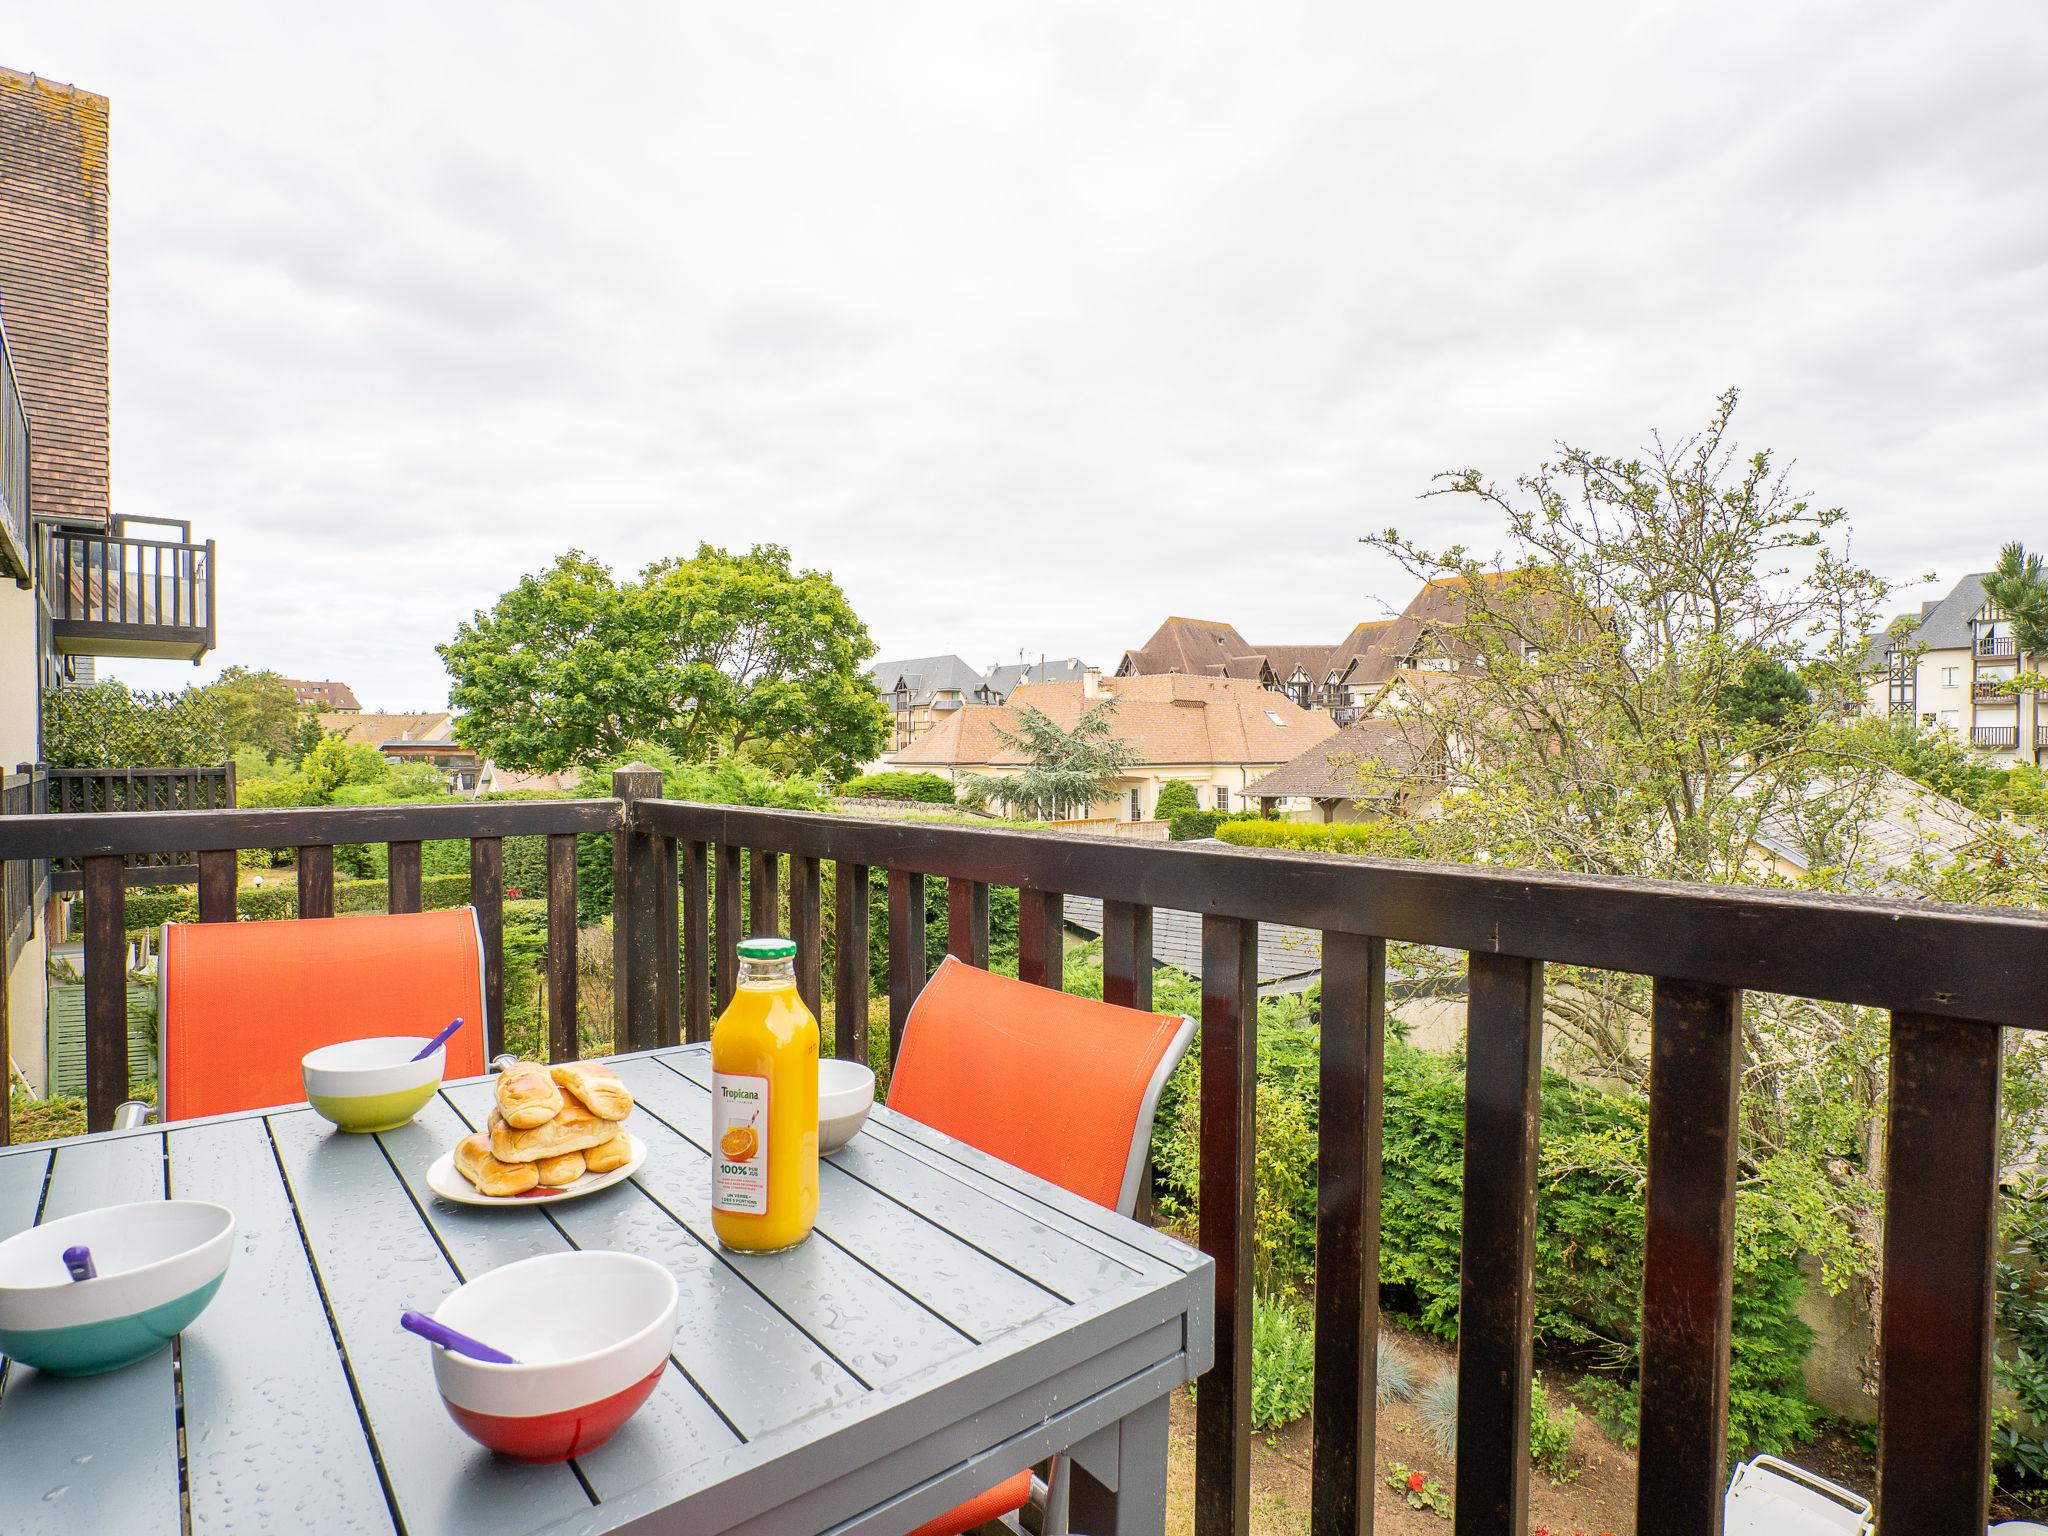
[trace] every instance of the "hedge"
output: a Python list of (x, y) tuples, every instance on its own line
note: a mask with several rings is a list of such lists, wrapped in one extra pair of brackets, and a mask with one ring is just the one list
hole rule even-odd
[(1389, 821), (1326, 824), (1245, 819), (1218, 826), (1213, 835), (1232, 845), (1394, 857), (1421, 857), (1421, 850), (1415, 830), (1405, 822)]
[(1195, 787), (1186, 781), (1172, 780), (1162, 784), (1156, 801), (1153, 814), (1155, 819), (1172, 821), (1177, 815), (1200, 811), (1199, 798)]
[[(196, 889), (189, 887), (154, 887), (129, 891), (126, 903), (126, 928), (131, 935), (156, 928), (166, 921), (197, 922), (199, 914)], [(259, 921), (296, 918), (298, 909), (296, 880), (281, 878), (262, 887), (242, 886), (236, 893), (237, 914), (244, 920)], [(334, 885), (334, 910), (337, 915), (388, 911), (387, 881), (379, 880), (337, 880)], [(437, 910), (465, 905), (469, 900), (469, 876), (465, 874), (424, 876), (421, 883), (422, 910)]]
[(1256, 812), (1224, 812), (1198, 809), (1176, 813), (1170, 818), (1169, 837), (1170, 841), (1191, 841), (1216, 836), (1222, 826), (1243, 821), (1255, 821), (1259, 819)]
[(857, 777), (844, 786), (842, 793), (848, 797), (892, 799), (948, 805), (956, 804), (955, 788), (949, 780), (935, 774), (898, 771), (886, 771)]

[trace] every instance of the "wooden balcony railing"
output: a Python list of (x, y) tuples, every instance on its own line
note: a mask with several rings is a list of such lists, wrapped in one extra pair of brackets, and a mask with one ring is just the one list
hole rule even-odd
[(133, 524), (158, 519), (118, 519), (113, 533), (43, 524), (42, 580), (49, 608), (52, 647), (61, 654), (200, 660), (215, 645), (215, 541), (193, 542), (188, 523), (172, 523), (173, 538), (140, 538), (126, 531)]
[(1973, 726), (1971, 732), (1971, 744), (1979, 749), (1994, 750), (2012, 750), (2018, 745), (2018, 728), (2016, 724), (2009, 726)]
[(122, 855), (197, 847), (202, 921), (233, 920), (235, 848), (297, 846), (301, 915), (330, 912), (334, 843), (389, 842), (392, 908), (418, 906), (421, 840), (466, 837), (485, 950), (489, 1049), (502, 1042), (502, 837), (549, 836), (548, 1050), (575, 1055), (576, 834), (610, 833), (613, 847), (615, 1049), (706, 1039), (715, 1010), (733, 991), (745, 891), (757, 929), (780, 929), (785, 891), (800, 988), (815, 1008), (822, 990), (825, 865), (835, 883), (835, 1050), (866, 1056), (869, 879), (885, 871), (890, 1051), (925, 980), (924, 885), (946, 881), (950, 951), (971, 964), (987, 961), (990, 886), (1018, 888), (1020, 975), (1037, 986), (1060, 987), (1062, 897), (1103, 900), (1106, 995), (1141, 1007), (1150, 1000), (1150, 922), (1155, 906), (1202, 913), (1200, 1245), (1217, 1260), (1216, 1360), (1197, 1397), (1195, 1527), (1198, 1536), (1234, 1536), (1248, 1530), (1257, 924), (1315, 927), (1324, 934), (1312, 1523), (1319, 1536), (1365, 1529), (1374, 1492), (1374, 1344), (1378, 1327), (1379, 1160), (1387, 942), (1410, 941), (1466, 951), (1469, 965), (1466, 1144), (1488, 1150), (1464, 1164), (1456, 1531), (1526, 1536), (1539, 1079), (1546, 961), (1653, 976), (1637, 1526), (1647, 1536), (1707, 1536), (1722, 1527), (1743, 991), (1787, 994), (1889, 1010), (1892, 1022), (1882, 1305), (1879, 1493), (1885, 1529), (1922, 1536), (1979, 1536), (1986, 1526), (2001, 1028), (2048, 1028), (2048, 917), (2031, 913), (1226, 848), (1166, 845), (660, 801), (657, 773), (625, 771), (612, 799), (331, 809), (0, 817), (0, 859), (83, 857), (91, 1124), (104, 1127), (126, 1089)]
[[(230, 762), (212, 767), (127, 769), (60, 768), (47, 770), (46, 810), (56, 813), (223, 810), (236, 805), (236, 767)], [(188, 851), (140, 853), (124, 857), (125, 883), (131, 886), (191, 883), (197, 876), (195, 856)], [(54, 889), (67, 893), (81, 888), (83, 872), (80, 859), (66, 858), (52, 862)]]

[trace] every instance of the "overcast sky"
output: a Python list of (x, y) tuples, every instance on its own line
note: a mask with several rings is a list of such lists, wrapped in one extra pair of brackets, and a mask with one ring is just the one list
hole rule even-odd
[(1256, 642), (1325, 641), (1405, 600), (1408, 584), (1355, 537), (1393, 524), (1491, 547), (1498, 529), (1448, 501), (1417, 502), (1435, 470), (1469, 463), (1509, 478), (1562, 439), (1621, 452), (1701, 423), (1723, 386), (1742, 386), (1741, 440), (1797, 458), (1797, 485), (1852, 512), (1860, 555), (1890, 576), (1980, 569), (2007, 537), (2048, 538), (2048, 6), (1849, 3), (1553, 6), (887, 4), (162, 6), (8, 0), (0, 60), (112, 98), (115, 510), (186, 517), (220, 542), (220, 647), (205, 667), (119, 662), (129, 681), (173, 687), (236, 663), (348, 680), (374, 709), (440, 705), (448, 684), (432, 647), (518, 577), (577, 545), (625, 572), (700, 542), (779, 541), (839, 578), (886, 658), (957, 650), (979, 666), (1046, 651), (1111, 663), (1170, 613), (1229, 619)]

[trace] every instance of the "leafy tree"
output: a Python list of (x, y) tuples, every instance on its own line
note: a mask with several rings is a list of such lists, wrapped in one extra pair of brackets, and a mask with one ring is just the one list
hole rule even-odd
[(656, 561), (635, 581), (619, 582), (605, 566), (573, 550), (546, 571), (525, 577), (487, 613), (479, 612), (439, 651), (452, 677), (459, 739), (506, 767), (550, 772), (622, 757), (637, 742), (654, 742), (693, 762), (744, 751), (772, 769), (842, 779), (885, 747), (887, 712), (861, 667), (875, 652), (867, 631), (829, 574), (793, 568), (787, 549), (764, 544), (738, 555), (704, 544), (691, 559)]
[(1776, 657), (1759, 656), (1751, 660), (1736, 681), (1723, 689), (1715, 703), (1722, 720), (1737, 731), (1758, 728), (1779, 734), (1791, 728), (1812, 706), (1812, 693), (1797, 672)]
[(1003, 803), (1012, 813), (1031, 818), (1056, 819), (1071, 810), (1085, 815), (1094, 802), (1113, 793), (1124, 770), (1136, 761), (1136, 752), (1114, 734), (1115, 701), (1112, 697), (1085, 711), (1071, 727), (1063, 728), (1033, 705), (1018, 706), (1018, 730), (996, 729), (1002, 741), (1025, 755), (1027, 766), (1014, 774), (975, 776), (969, 783), (979, 795)]
[(43, 756), (53, 767), (104, 769), (209, 766), (223, 762), (229, 755), (228, 734), (220, 699), (209, 689), (191, 688), (179, 693), (134, 692), (118, 680), (109, 679), (84, 687), (66, 687), (46, 691), (43, 696)]
[(1171, 821), (1177, 814), (1200, 810), (1199, 798), (1192, 784), (1179, 780), (1170, 780), (1162, 785), (1154, 809), (1154, 819)]
[(301, 722), (306, 713), (281, 675), (269, 669), (256, 671), (235, 665), (202, 690), (217, 702), (230, 754), (246, 747), (256, 747), (271, 757), (296, 761), (307, 749), (301, 745)]

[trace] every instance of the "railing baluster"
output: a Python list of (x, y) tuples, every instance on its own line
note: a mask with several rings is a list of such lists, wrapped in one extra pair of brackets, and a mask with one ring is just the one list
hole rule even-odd
[(748, 921), (750, 936), (779, 936), (782, 931), (780, 919), (780, 866), (778, 852), (756, 848), (749, 851), (749, 900)]
[(388, 844), (387, 910), (392, 913), (417, 913), (421, 910), (422, 890), (422, 844), (418, 841), (394, 841)]
[(1475, 952), (1470, 955), (1459, 1331), (1455, 1530), (1458, 1536), (1523, 1536), (1527, 1529), (1529, 1391), (1532, 1366), (1533, 1275), (1542, 1006), (1542, 962), (1494, 953)]
[(714, 897), (716, 924), (717, 965), (716, 971), (718, 1008), (722, 1012), (730, 1003), (738, 985), (737, 944), (744, 937), (743, 884), (744, 851), (739, 845), (721, 843), (715, 847)]
[(129, 1081), (124, 869), (118, 854), (83, 858), (84, 937), (87, 1107), (87, 1130), (111, 1130), (117, 1106), (127, 1098)]
[(907, 869), (888, 870), (888, 934), (890, 1013), (890, 1062), (895, 1061), (911, 1009), (927, 978), (925, 875)]
[(1347, 1536), (1370, 1529), (1376, 1477), (1375, 1457), (1382, 1117), (1384, 1073), (1385, 944), (1378, 939), (1331, 931), (1324, 933), (1317, 1200), (1316, 1305), (1311, 1529), (1315, 1536)]
[(1153, 955), (1151, 907), (1106, 899), (1102, 903), (1104, 1000), (1113, 1004), (1145, 1010), (1152, 1008)]
[(238, 873), (236, 853), (232, 850), (204, 850), (197, 855), (199, 916), (202, 922), (234, 922), (237, 918), (237, 893)]
[(578, 930), (576, 837), (572, 834), (550, 834), (547, 840), (547, 899), (548, 923), (547, 986), (548, 1000), (548, 1059), (552, 1062), (575, 1061), (580, 1055), (577, 954)]
[(947, 884), (948, 910), (948, 953), (967, 964), (986, 970), (989, 956), (989, 896), (987, 883), (969, 880), (949, 878)]
[(622, 805), (620, 825), (613, 838), (614, 988), (614, 1050), (648, 1050), (675, 1042), (679, 1035), (677, 1000), (678, 969), (677, 876), (674, 837), (646, 830), (640, 819), (639, 802), (660, 796), (661, 773), (640, 764), (613, 772), (613, 788)]
[(502, 840), (496, 837), (475, 837), (470, 841), (470, 895), (481, 935), (485, 1016), (485, 1053), (487, 1061), (504, 1051), (503, 883), (502, 868)]
[(1723, 1500), (1732, 1291), (1733, 1227), (1741, 1056), (1740, 994), (1724, 987), (1659, 979), (1653, 989), (1646, 1238), (1643, 1285), (1637, 1526), (1639, 1536), (1685, 1536), (1718, 1530)]
[(1897, 1012), (1892, 1019), (1880, 1358), (1879, 1506), (1885, 1530), (1921, 1536), (1979, 1536), (1988, 1519), (1988, 1467), (2002, 1035), (1998, 1027)]
[(1063, 989), (1064, 935), (1062, 894), (1028, 887), (1019, 887), (1019, 977), (1026, 982), (1055, 990)]
[(307, 845), (297, 849), (297, 872), (298, 916), (302, 919), (333, 917), (333, 851), (331, 845)]
[(1250, 1493), (1252, 1266), (1254, 1183), (1257, 992), (1256, 923), (1205, 914), (1202, 924), (1202, 970), (1200, 1163), (1208, 1196), (1199, 1207), (1199, 1246), (1215, 1260), (1216, 1361), (1201, 1381), (1196, 1410), (1195, 1536), (1243, 1536), (1249, 1526)]
[(866, 1063), (868, 1056), (868, 1010), (870, 987), (869, 869), (865, 866), (842, 861), (835, 862), (834, 1055)]
[(712, 984), (710, 955), (708, 846), (703, 841), (686, 841), (679, 848), (682, 895), (682, 1037), (688, 1042), (707, 1042), (710, 1036)]
[(816, 1017), (822, 1008), (822, 987), (821, 880), (819, 862), (815, 857), (791, 855), (789, 875), (789, 933), (797, 948), (795, 970), (799, 995)]

